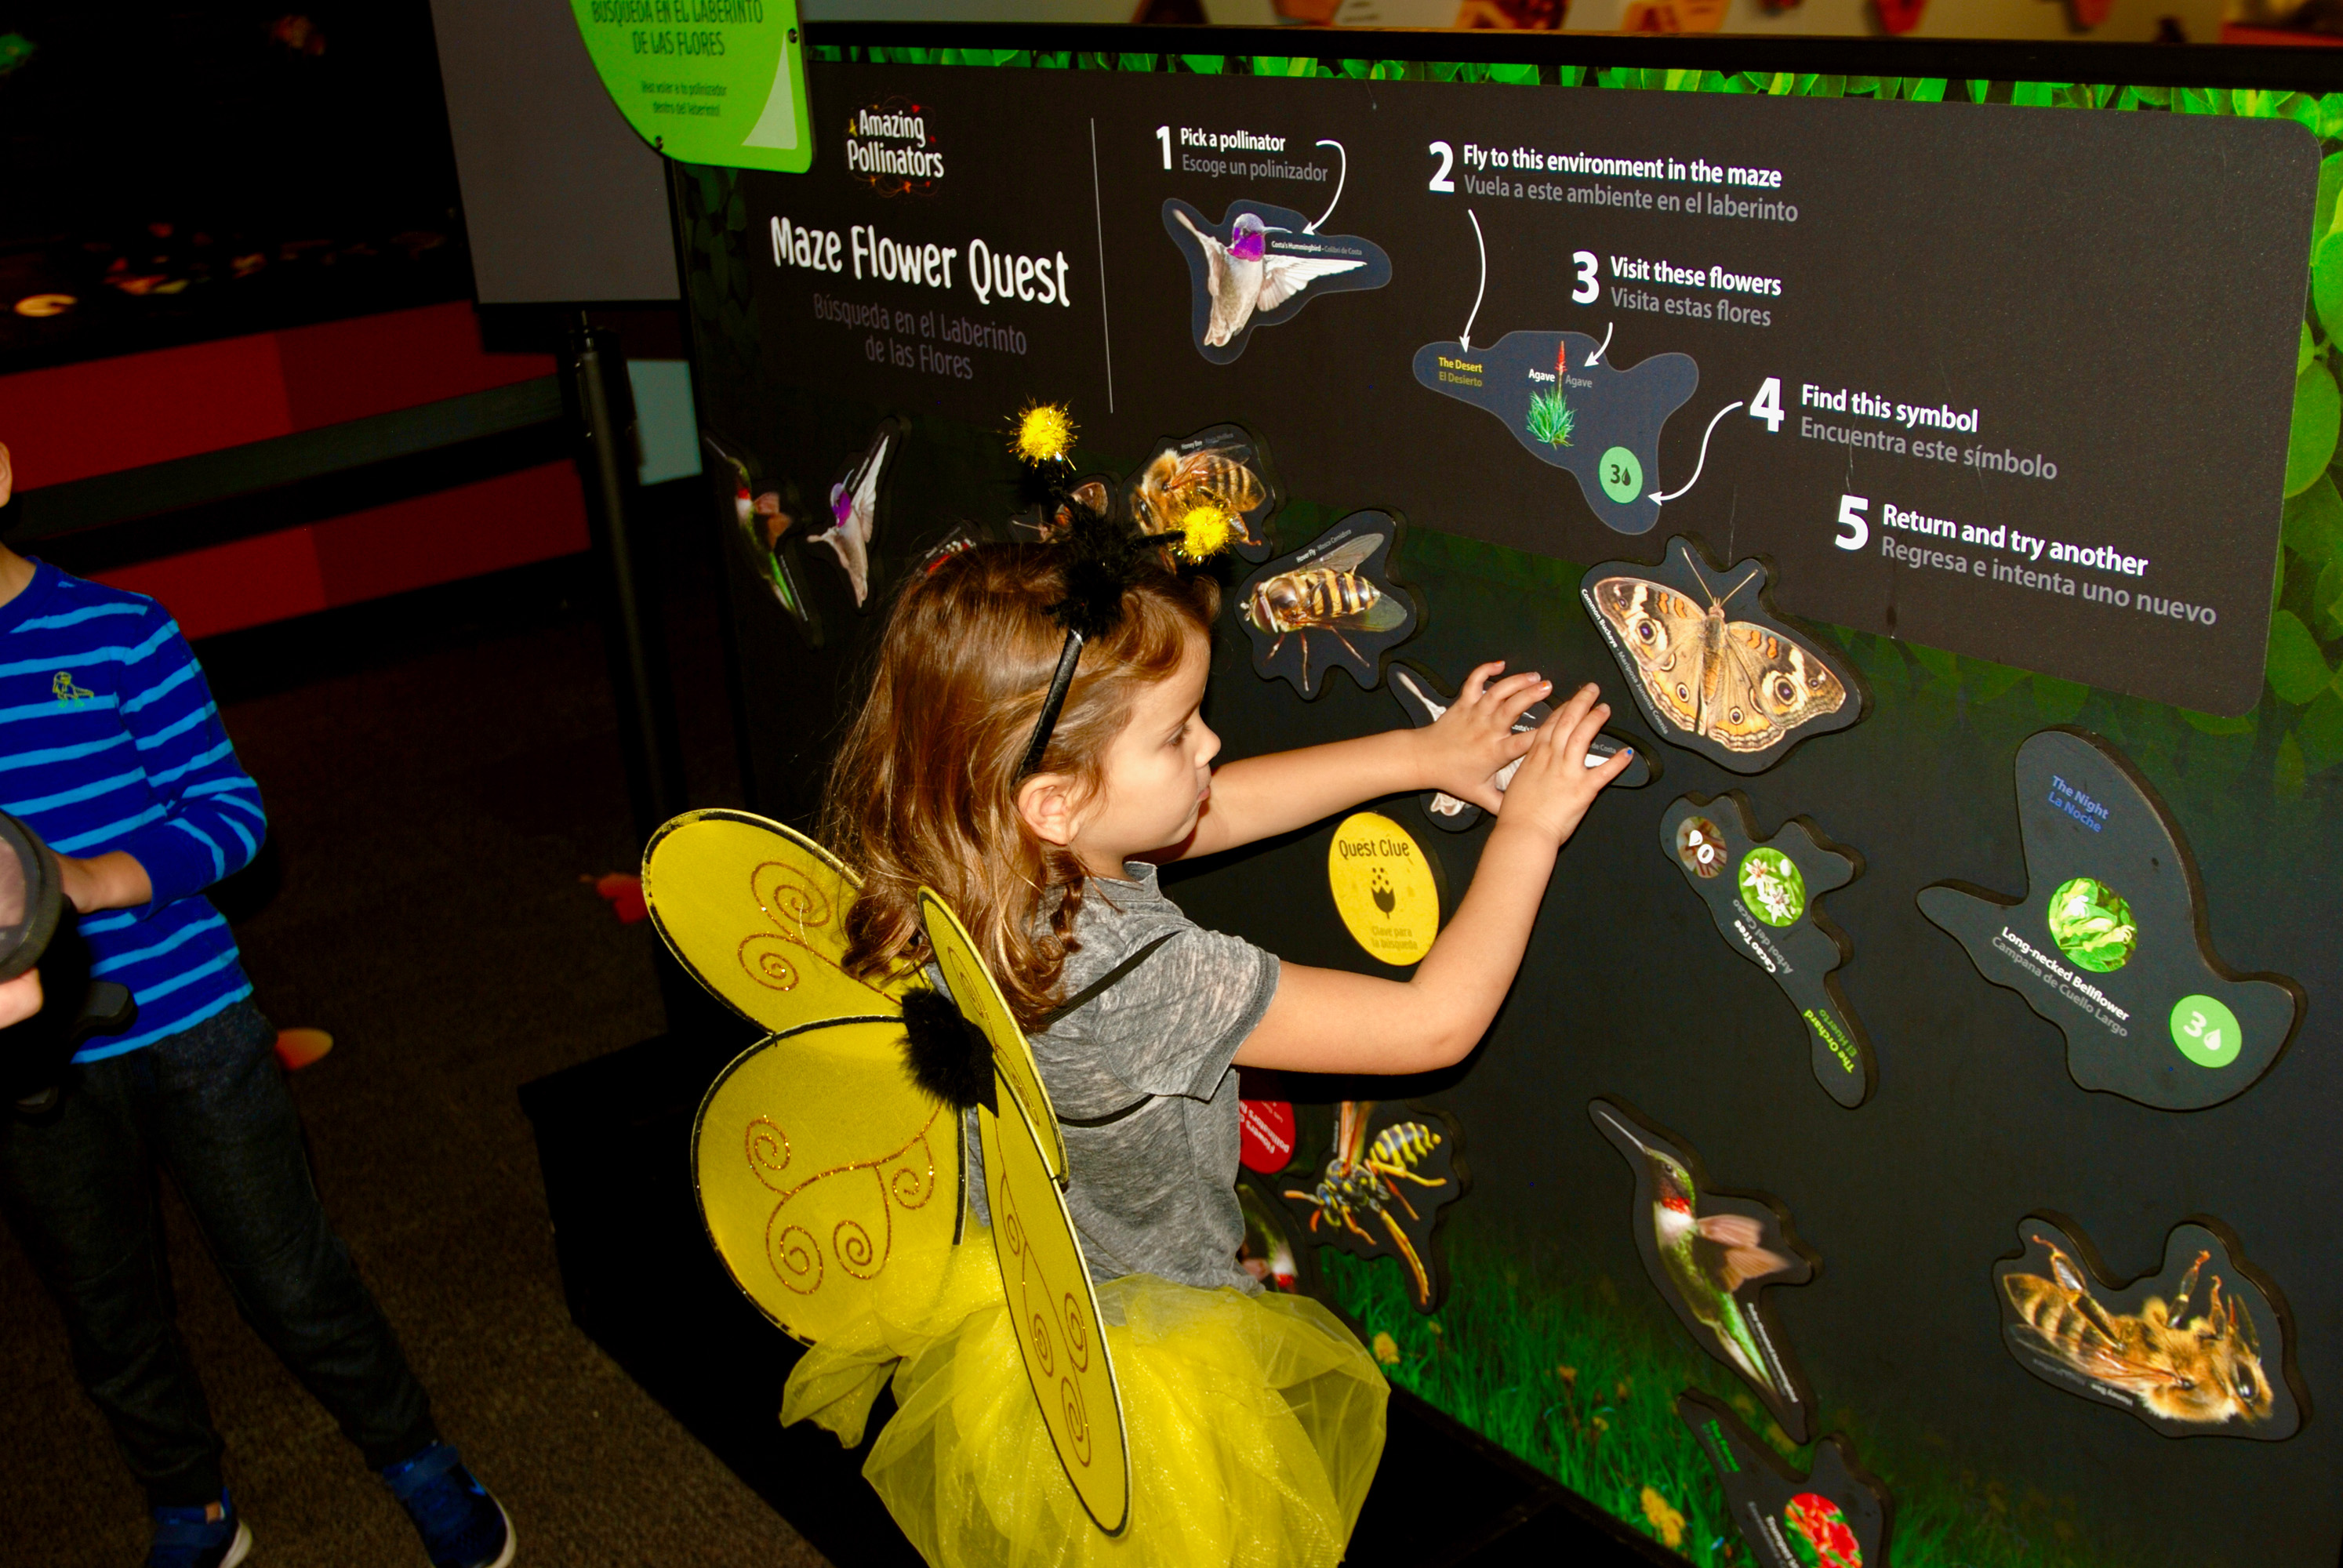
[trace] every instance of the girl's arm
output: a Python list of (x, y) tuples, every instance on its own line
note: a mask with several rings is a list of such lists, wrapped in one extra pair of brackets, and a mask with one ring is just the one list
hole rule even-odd
[(1453, 705), (1433, 725), (1247, 759), (1223, 765), (1213, 773), (1212, 798), (1192, 838), (1165, 854), (1167, 860), (1216, 853), (1312, 823), (1363, 801), (1388, 795), (1433, 788), (1496, 813), (1504, 797), (1493, 784), (1493, 775), (1529, 749), (1533, 737), (1512, 733), (1513, 720), (1551, 689), (1534, 671), (1496, 680), (1504, 667), (1498, 661), (1473, 669)]
[(1583, 765), (1587, 749), (1610, 711), (1590, 685), (1538, 730), (1509, 789), (1465, 899), (1409, 981), (1285, 963), (1271, 1006), (1234, 1058), (1238, 1065), (1300, 1071), (1405, 1074), (1436, 1070), (1462, 1060), (1480, 1041), (1514, 979), (1561, 845), (1572, 834), (1597, 791), (1624, 769), (1632, 754), (1624, 749), (1595, 769)]

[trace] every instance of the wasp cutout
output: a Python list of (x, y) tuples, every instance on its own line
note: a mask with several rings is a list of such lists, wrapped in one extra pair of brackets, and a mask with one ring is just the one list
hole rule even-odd
[(1463, 1195), (1467, 1176), (1461, 1159), (1459, 1124), (1449, 1114), (1366, 1101), (1342, 1101), (1338, 1108), (1333, 1148), (1318, 1183), (1309, 1190), (1285, 1189), (1282, 1200), (1305, 1223), (1312, 1240), (1363, 1258), (1396, 1256), (1407, 1269), (1412, 1301), (1423, 1313), (1435, 1310), (1445, 1293), (1444, 1268), (1435, 1242), (1443, 1209)]
[(1151, 536), (1182, 534), (1199, 509), (1206, 508), (1227, 521), (1230, 549), (1251, 563), (1266, 559), (1272, 547), (1266, 525), (1278, 502), (1278, 492), (1264, 447), (1242, 427), (1223, 424), (1178, 440), (1163, 439), (1131, 485), (1131, 510), (1141, 531)]
[(1634, 1236), (1651, 1281), (1702, 1349), (1739, 1374), (1795, 1442), (1807, 1441), (1810, 1401), (1803, 1377), (1762, 1296), (1765, 1286), (1807, 1283), (1815, 1274), (1816, 1260), (1798, 1243), (1785, 1213), (1767, 1201), (1714, 1191), (1690, 1146), (1658, 1131), (1616, 1102), (1596, 1099), (1588, 1109), (1596, 1126), (1629, 1161), (1635, 1173)]
[[(1391, 580), (1388, 569), (1401, 525), (1387, 512), (1363, 511), (1342, 519), (1304, 549), (1272, 563), (1241, 587), (1236, 613), (1253, 641), (1254, 670), (1264, 678), (1285, 678), (1306, 699), (1319, 695), (1328, 667), (1345, 668), (1363, 689), (1380, 684), (1383, 655), (1416, 631), (1421, 618), (1411, 596)], [(1312, 673), (1312, 644), (1317, 649), (1316, 678)]]
[(2283, 1307), (2273, 1287), (2247, 1271), (2234, 1240), (2207, 1221), (2181, 1223), (2167, 1237), (2164, 1268), (2125, 1287), (2114, 1287), (2077, 1229), (2063, 1220), (2036, 1216), (2019, 1226), (2024, 1252), (1997, 1265), (1995, 1273), (2007, 1344), (2023, 1367), (2054, 1387), (2121, 1408), (2168, 1436), (2223, 1435), (2277, 1441), (2292, 1435), (2304, 1419), (2304, 1403), (2293, 1392)]
[(1698, 1442), (1715, 1473), (1732, 1518), (1756, 1563), (1770, 1568), (1887, 1568), (1892, 1500), (1885, 1485), (1858, 1466), (1846, 1438), (1835, 1434), (1817, 1443), (1809, 1473), (1800, 1476), (1722, 1403), (1697, 1390), (1687, 1389), (1676, 1398), (1676, 1413)]

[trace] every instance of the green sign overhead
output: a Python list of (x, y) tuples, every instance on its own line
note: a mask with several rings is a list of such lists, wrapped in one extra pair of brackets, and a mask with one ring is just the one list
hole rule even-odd
[(666, 156), (684, 162), (795, 173), (806, 172), (813, 159), (796, 0), (572, 0), (573, 13), (601, 81), (630, 126)]

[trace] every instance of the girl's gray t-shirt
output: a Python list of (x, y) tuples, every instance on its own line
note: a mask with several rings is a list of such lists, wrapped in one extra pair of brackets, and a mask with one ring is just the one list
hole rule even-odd
[[(1157, 937), (1168, 939), (1109, 989), (1029, 1041), (1062, 1128), (1071, 1179), (1064, 1197), (1096, 1282), (1143, 1272), (1202, 1289), (1226, 1285), (1255, 1293), (1260, 1284), (1235, 1262), (1245, 1228), (1235, 1191), (1240, 1150), (1239, 1089), (1232, 1058), (1271, 1004), (1281, 971), (1276, 957), (1240, 939), (1198, 927), (1158, 889), (1156, 867), (1132, 862), (1128, 882), (1092, 878), (1071, 931), (1080, 947), (1065, 962), (1061, 994), (1071, 998)], [(981, 1203), (982, 1174), (972, 1170), (970, 1189)], [(1101, 1126), (1069, 1125), (1105, 1118)]]

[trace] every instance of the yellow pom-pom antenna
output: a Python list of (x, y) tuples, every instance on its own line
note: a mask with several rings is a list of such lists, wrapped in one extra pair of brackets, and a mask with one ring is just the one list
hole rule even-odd
[(1241, 528), (1240, 521), (1222, 508), (1208, 504), (1200, 504), (1188, 509), (1181, 518), (1180, 537), (1175, 548), (1180, 556), (1192, 562), (1202, 562), (1227, 548)]
[(1031, 402), (1015, 417), (1010, 447), (1021, 460), (1032, 465), (1070, 461), (1069, 454), (1079, 431), (1066, 407), (1061, 404)]

